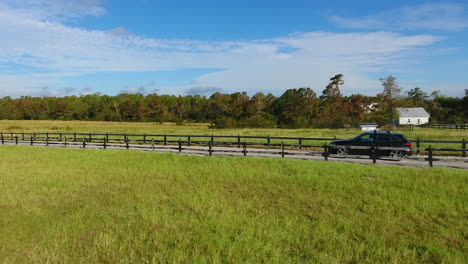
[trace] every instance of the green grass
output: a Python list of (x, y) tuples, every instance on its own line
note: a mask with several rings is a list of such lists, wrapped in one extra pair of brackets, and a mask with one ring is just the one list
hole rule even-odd
[[(20, 121), (0, 120), (0, 131), (7, 132), (13, 131), (14, 132), (72, 132), (119, 133), (174, 134), (225, 135), (233, 135), (282, 136), (307, 137), (329, 137), (346, 138), (353, 137), (361, 132), (359, 129), (275, 129), (208, 129), (209, 124), (199, 123), (189, 123), (182, 125), (178, 125), (174, 123), (126, 122), (108, 122), (86, 121), (30, 121), (24, 120)], [(419, 138), (422, 139), (447, 139), (460, 140), (464, 137), (468, 140), (468, 130), (463, 131), (459, 130), (449, 130), (428, 128), (420, 128), (416, 127), (414, 131), (398, 131), (413, 139)]]
[(466, 170), (404, 168), (278, 159), (199, 157), (127, 151), (61, 149), (8, 146), (0, 146), (0, 263), (351, 263), (466, 263), (468, 259), (467, 237), (468, 215), (468, 174)]

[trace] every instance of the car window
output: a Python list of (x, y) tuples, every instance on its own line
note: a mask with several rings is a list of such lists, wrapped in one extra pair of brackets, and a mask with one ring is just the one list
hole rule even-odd
[(361, 136), (359, 140), (361, 142), (372, 142), (373, 140), (373, 138), (371, 134), (365, 134)]
[(376, 137), (376, 141), (379, 142), (389, 142), (390, 140), (390, 135), (386, 134), (377, 134)]
[(351, 139), (351, 140), (355, 141), (359, 141), (362, 136), (367, 135), (369, 135), (367, 133), (363, 133), (363, 134), (358, 135)]
[(393, 141), (403, 141), (402, 137), (397, 135), (391, 135), (392, 142)]

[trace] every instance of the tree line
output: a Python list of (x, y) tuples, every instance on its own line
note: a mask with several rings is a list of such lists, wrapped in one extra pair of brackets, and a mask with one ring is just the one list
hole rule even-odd
[(181, 123), (188, 122), (209, 122), (213, 128), (242, 127), (273, 127), (286, 128), (327, 127), (336, 128), (356, 126), (360, 122), (376, 122), (380, 125), (386, 124), (397, 118), (396, 107), (424, 107), (431, 115), (431, 123), (468, 123), (468, 95), (462, 98), (444, 96), (437, 91), (428, 94), (418, 87), (410, 90), (403, 95), (395, 77), (391, 76), (380, 79), (383, 87), (383, 92), (375, 96), (369, 96), (358, 94), (343, 96), (340, 89), (344, 82), (344, 75), (338, 74), (331, 78), (329, 83), (319, 96), (310, 88), (287, 89), (280, 97), (259, 92), (250, 97), (245, 91), (228, 94), (217, 92), (208, 97), (197, 95), (181, 96), (150, 94), (122, 94), (115, 96), (96, 94), (77, 96), (53, 97), (35, 97), (25, 96), (17, 98), (4, 97), (0, 99), (0, 119), (17, 120), (77, 120), (110, 121), (173, 122)]

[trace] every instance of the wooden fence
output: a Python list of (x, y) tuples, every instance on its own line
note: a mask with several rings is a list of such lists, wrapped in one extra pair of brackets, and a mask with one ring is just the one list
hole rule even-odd
[(428, 124), (421, 127), (430, 128), (448, 129), (462, 130), (466, 130), (468, 128), (468, 124)]
[[(377, 157), (376, 153), (381, 150), (402, 150), (402, 148), (391, 147), (361, 146), (332, 146), (327, 144), (337, 138), (276, 137), (264, 136), (249, 136), (193, 135), (142, 134), (113, 134), (107, 133), (103, 134), (89, 133), (30, 133), (0, 132), (1, 144), (32, 145), (89, 148), (114, 149), (134, 149), (166, 151), (172, 152), (205, 153), (212, 157), (214, 152), (234, 153), (233, 155), (247, 156), (248, 153), (271, 156), (280, 155), (281, 157), (297, 155), (320, 155), (327, 161), (329, 157), (338, 158), (371, 158), (375, 164)], [(412, 142), (417, 144), (413, 151), (419, 155), (423, 150), (427, 155), (427, 160), (431, 166), (439, 153), (458, 153), (465, 157), (467, 152), (465, 139), (458, 141), (436, 140), (421, 140), (417, 139)], [(371, 154), (367, 156), (347, 155), (346, 157), (330, 154), (329, 149), (343, 147), (350, 149), (367, 149)], [(433, 148), (430, 144), (429, 148), (422, 148), (420, 143), (443, 143), (460, 144), (461, 148)]]

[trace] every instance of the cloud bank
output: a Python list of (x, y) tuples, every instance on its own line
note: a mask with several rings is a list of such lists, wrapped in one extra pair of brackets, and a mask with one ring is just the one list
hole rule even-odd
[[(179, 94), (187, 94), (216, 91), (230, 92), (245, 91), (252, 93), (259, 91), (281, 94), (287, 88), (308, 86), (320, 92), (332, 76), (340, 72), (345, 75), (345, 93), (359, 93), (373, 94), (381, 90), (378, 80), (369, 78), (369, 74), (381, 72), (402, 63), (406, 59), (422, 48), (427, 48), (439, 41), (440, 37), (427, 34), (406, 35), (388, 32), (344, 33), (318, 32), (307, 32), (274, 38), (249, 41), (212, 41), (172, 40), (149, 38), (133, 35), (121, 27), (111, 30), (90, 30), (64, 25), (63, 20), (72, 17), (87, 15), (101, 15), (107, 13), (98, 1), (78, 1), (71, 4), (64, 0), (28, 1), (37, 3), (29, 7), (25, 5), (17, 6), (10, 0), (0, 6), (0, 69), (8, 67), (9, 71), (0, 71), (0, 93), (5, 96), (38, 95), (52, 94), (50, 90), (57, 89), (56, 94), (70, 93), (69, 85), (63, 81), (64, 77), (77, 76), (102, 72), (150, 71), (211, 68), (223, 70), (199, 76), (188, 86), (158, 87), (158, 93)], [(128, 92), (150, 91), (139, 87), (129, 87)], [(89, 87), (98, 92), (98, 87)], [(122, 90), (116, 87), (116, 94)]]
[(404, 7), (381, 12), (373, 15), (357, 18), (349, 18), (341, 16), (331, 16), (330, 20), (338, 25), (342, 27), (357, 29), (366, 29), (389, 30), (393, 31), (408, 30), (463, 30), (468, 28), (468, 18), (465, 10), (465, 6), (461, 4), (451, 3), (430, 3), (421, 5)]

